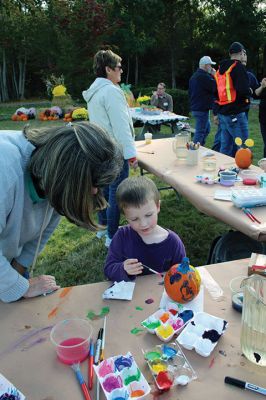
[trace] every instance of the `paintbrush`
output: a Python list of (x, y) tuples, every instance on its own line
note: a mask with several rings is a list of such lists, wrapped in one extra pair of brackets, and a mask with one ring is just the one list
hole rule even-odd
[(155, 154), (155, 152), (153, 151), (148, 151), (136, 150), (141, 153), (151, 154)]
[(80, 363), (74, 363), (76, 364), (72, 364), (71, 367), (74, 371), (76, 375), (77, 380), (79, 383), (81, 387), (83, 394), (85, 400), (91, 400), (91, 398), (86, 384), (83, 376), (80, 369)]
[(151, 272), (162, 277), (163, 277), (163, 274), (159, 272), (154, 270), (151, 268), (147, 266), (142, 263), (142, 266), (147, 269)]
[[(142, 266), (147, 269), (151, 272), (162, 277), (163, 277), (163, 274), (157, 271), (156, 271), (153, 269), (149, 267), (142, 263), (141, 264)], [(123, 255), (121, 256), (125, 258), (126, 261), (128, 258), (126, 255)]]

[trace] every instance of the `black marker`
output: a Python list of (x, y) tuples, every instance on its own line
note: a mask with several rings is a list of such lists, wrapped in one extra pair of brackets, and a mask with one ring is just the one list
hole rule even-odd
[(250, 383), (230, 377), (225, 377), (224, 382), (240, 388), (250, 390), (263, 395), (266, 396), (266, 389)]
[(96, 344), (95, 355), (94, 360), (94, 364), (98, 364), (100, 359), (100, 354), (102, 341), (103, 333), (103, 328), (99, 328), (101, 329), (99, 330)]

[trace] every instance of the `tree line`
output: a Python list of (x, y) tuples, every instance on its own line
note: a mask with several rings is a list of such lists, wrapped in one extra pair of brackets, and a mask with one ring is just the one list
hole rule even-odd
[(160, 81), (164, 81), (168, 87), (186, 89), (190, 75), (197, 67), (199, 58), (209, 54), (217, 63), (226, 57), (230, 43), (238, 40), (246, 46), (248, 54), (248, 66), (260, 79), (266, 72), (266, 28), (265, 24), (266, 10), (266, 2), (255, 0), (0, 0), (0, 102), (28, 97), (45, 95), (45, 79), (53, 74), (57, 76), (64, 75), (66, 86), (73, 97), (80, 98), (82, 90), (88, 87), (94, 77), (92, 69), (93, 56), (98, 49), (109, 48), (123, 57), (123, 81), (138, 86), (154, 86)]

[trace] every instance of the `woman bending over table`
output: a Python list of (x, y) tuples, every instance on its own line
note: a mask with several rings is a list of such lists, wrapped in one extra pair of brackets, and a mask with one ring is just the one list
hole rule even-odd
[(43, 248), (59, 222), (60, 215), (64, 216), (73, 223), (86, 229), (97, 230), (98, 226), (93, 220), (92, 214), (95, 209), (101, 209), (107, 206), (101, 189), (112, 182), (119, 175), (123, 160), (121, 152), (105, 131), (94, 124), (80, 122), (65, 126), (37, 129), (25, 128), (23, 132), (19, 131), (0, 131), (0, 144), (1, 148), (0, 159), (0, 299), (4, 302), (12, 302), (24, 297), (33, 297), (59, 289), (53, 276), (43, 275), (28, 279), (30, 266), (34, 267), (38, 254)]

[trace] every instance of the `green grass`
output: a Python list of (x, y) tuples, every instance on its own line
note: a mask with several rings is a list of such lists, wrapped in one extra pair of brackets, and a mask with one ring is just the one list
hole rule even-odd
[[(66, 286), (100, 281), (104, 280), (103, 271), (103, 266), (107, 251), (104, 245), (104, 240), (97, 240), (94, 234), (71, 224), (63, 217), (61, 222), (42, 253), (39, 257), (35, 271), (35, 275), (43, 273), (54, 274), (60, 286)], [(183, 241), (192, 264), (196, 266), (205, 264), (211, 243), (216, 236), (227, 231), (230, 227), (197, 211), (186, 199), (176, 195), (173, 190), (161, 191), (162, 204), (159, 219), (159, 224), (178, 233)], [(256, 142), (253, 149), (254, 157), (254, 165), (263, 155), (263, 146), (259, 126), (257, 109), (251, 109), (249, 118), (250, 136)], [(0, 129), (20, 130), (24, 126), (24, 122), (0, 121)], [(64, 124), (60, 121), (52, 121), (46, 122), (30, 121), (30, 125), (36, 127)], [(216, 129), (214, 125), (207, 141), (207, 147), (211, 147)], [(17, 107), (9, 107), (10, 117)], [(162, 132), (169, 133), (169, 128), (163, 127)], [(0, 115), (8, 110), (0, 107)], [(125, 224), (125, 220), (121, 218), (121, 224)], [(154, 178), (158, 185), (163, 184)], [(138, 175), (139, 171), (131, 173)]]

